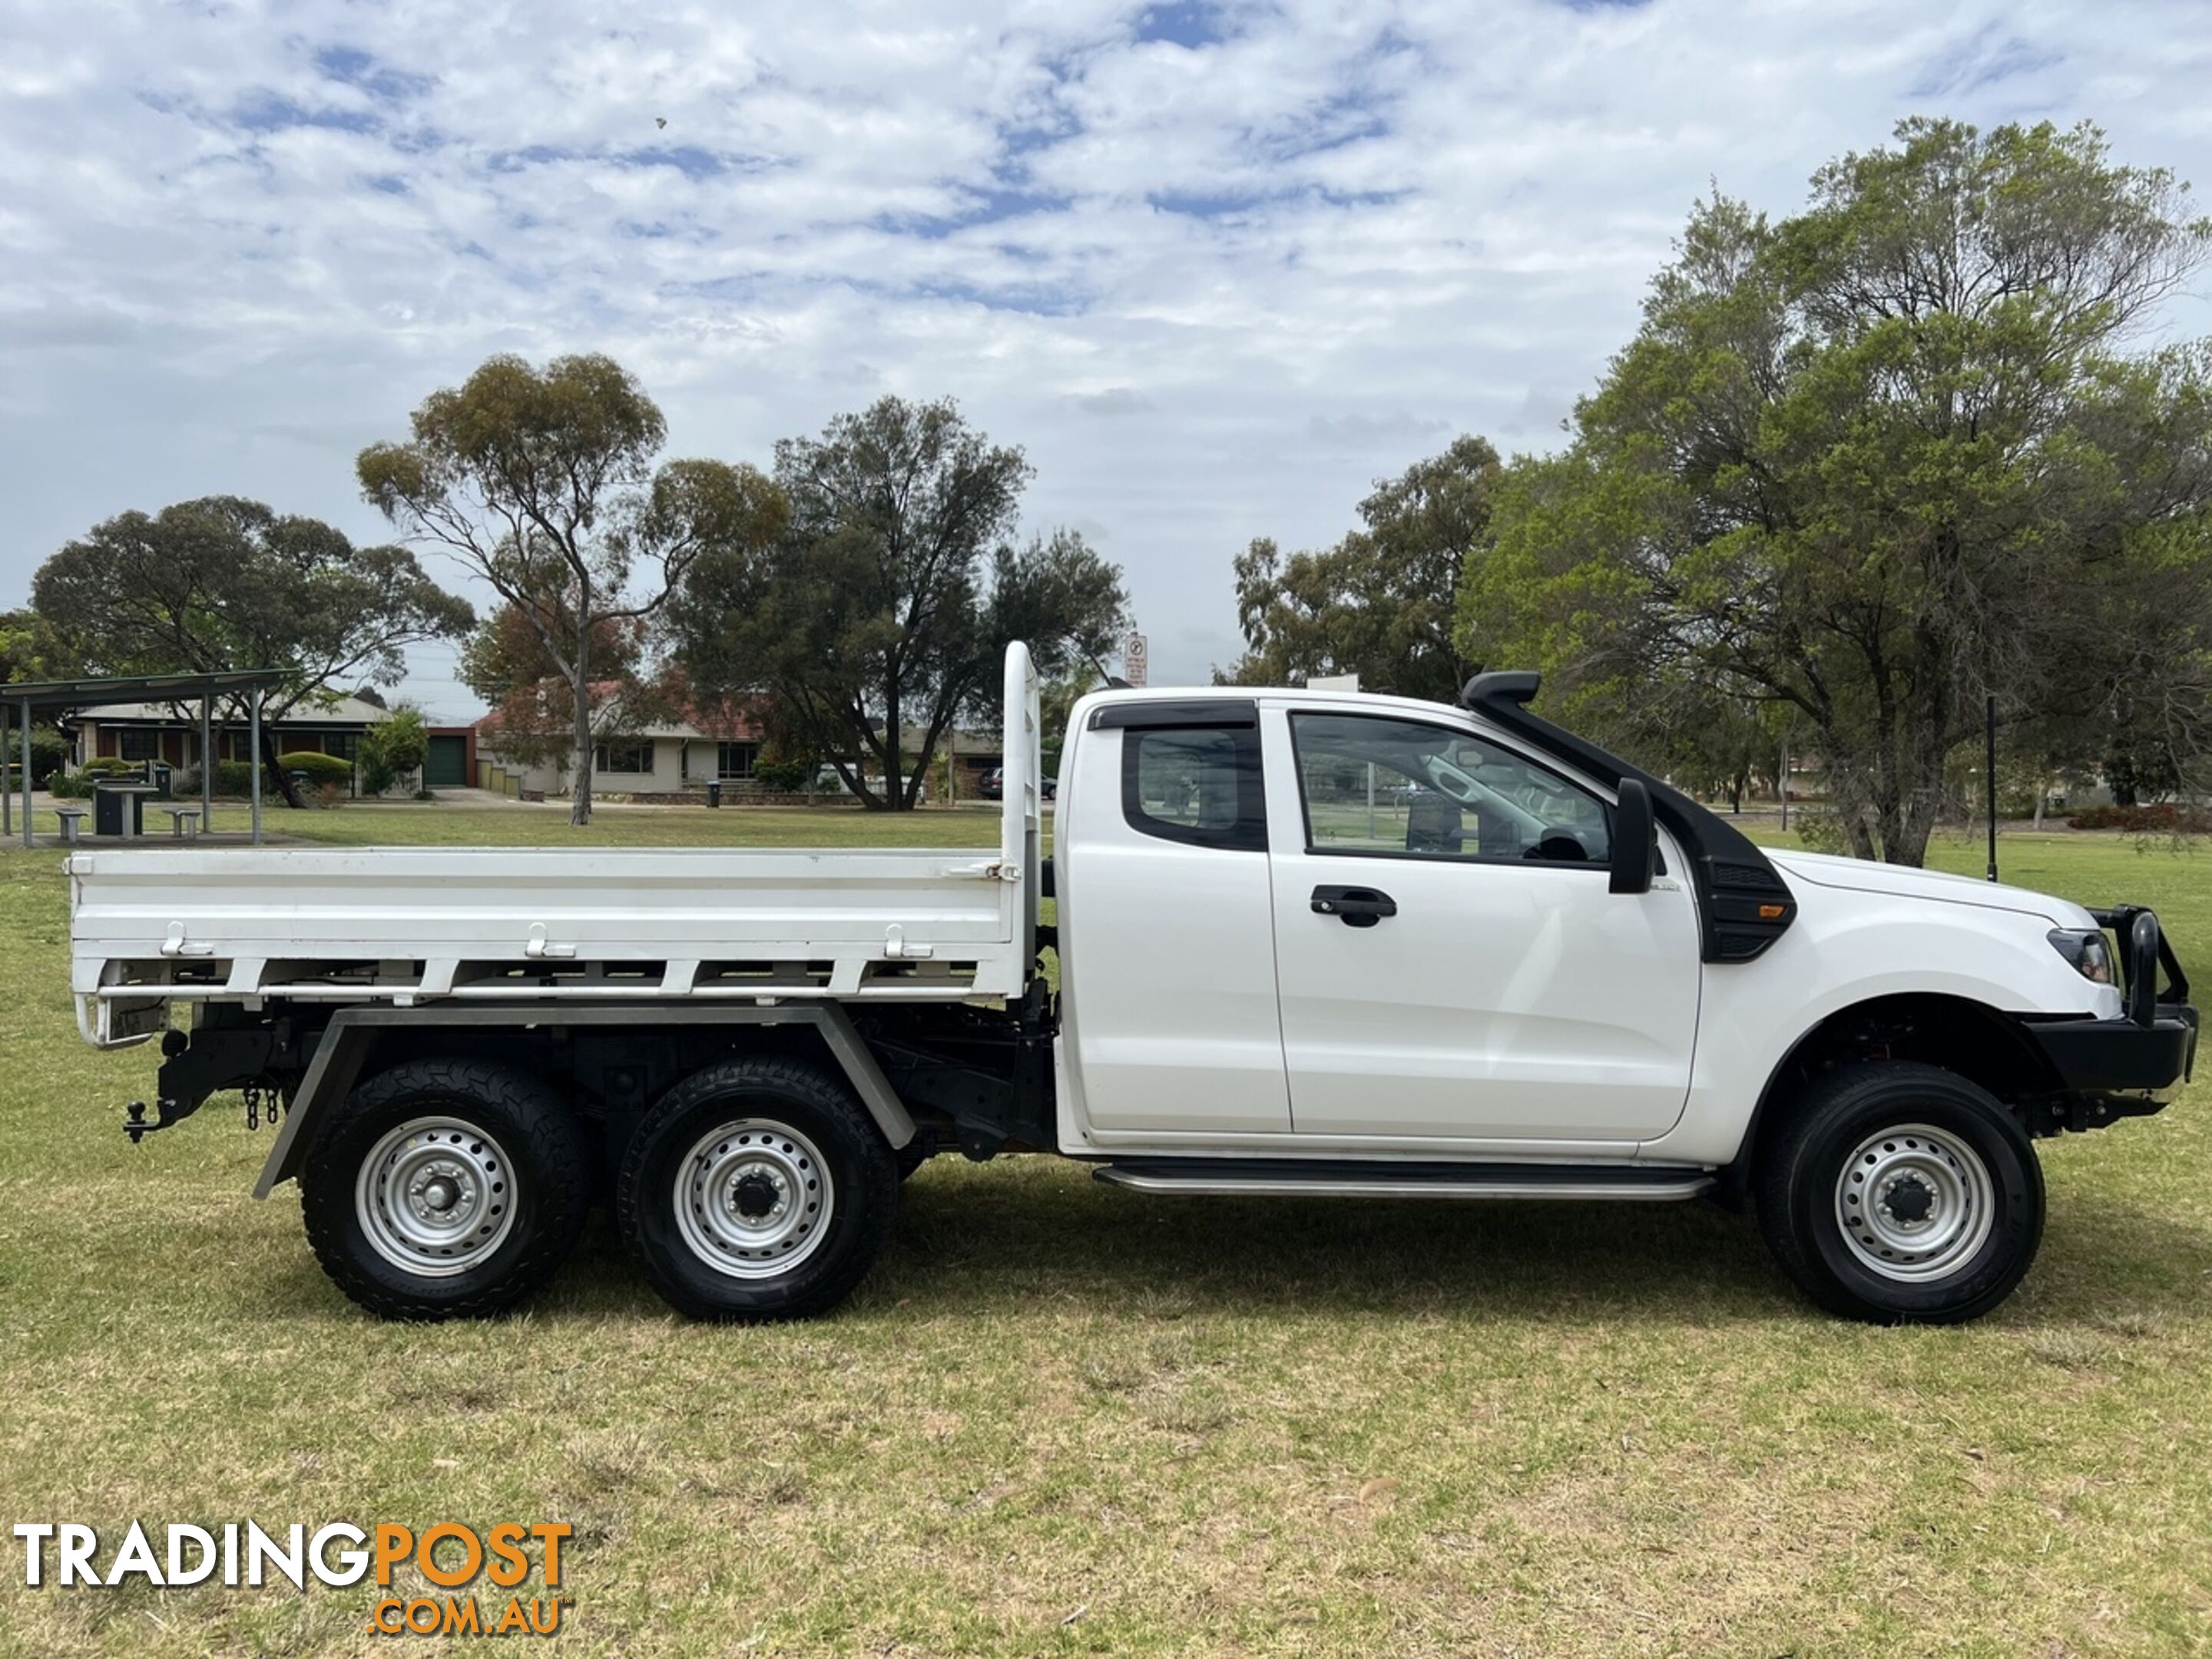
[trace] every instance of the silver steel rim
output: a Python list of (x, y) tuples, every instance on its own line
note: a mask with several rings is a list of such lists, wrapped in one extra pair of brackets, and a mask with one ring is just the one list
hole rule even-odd
[(695, 1256), (719, 1273), (740, 1279), (763, 1279), (787, 1274), (816, 1252), (827, 1235), (834, 1208), (834, 1187), (821, 1154), (811, 1141), (784, 1123), (744, 1117), (726, 1122), (699, 1139), (678, 1165), (672, 1194), (679, 1231)]
[(384, 1260), (414, 1275), (442, 1279), (467, 1273), (496, 1252), (512, 1231), (516, 1209), (514, 1171), (502, 1146), (479, 1127), (456, 1118), (435, 1116), (408, 1120), (380, 1138), (362, 1164), (356, 1183), (356, 1215), (368, 1243)]
[(1956, 1272), (1974, 1258), (1991, 1232), (1995, 1218), (1995, 1182), (1980, 1155), (1958, 1136), (1931, 1125), (1906, 1123), (1869, 1137), (1856, 1149), (1838, 1176), (1836, 1212), (1845, 1243), (1860, 1264), (1882, 1278), (1909, 1283), (1933, 1280)]

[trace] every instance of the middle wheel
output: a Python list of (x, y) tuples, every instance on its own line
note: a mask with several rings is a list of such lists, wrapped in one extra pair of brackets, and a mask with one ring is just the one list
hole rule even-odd
[(623, 1235), (657, 1291), (677, 1310), (694, 1318), (748, 1320), (795, 1319), (825, 1310), (842, 1299), (865, 1273), (888, 1234), (899, 1182), (892, 1153), (872, 1120), (841, 1080), (805, 1062), (777, 1058), (724, 1061), (679, 1083), (649, 1110), (630, 1142), (619, 1177), (616, 1212)]

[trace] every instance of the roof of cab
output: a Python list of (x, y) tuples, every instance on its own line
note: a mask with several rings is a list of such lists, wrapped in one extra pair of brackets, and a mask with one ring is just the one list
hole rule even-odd
[(1430, 701), (1387, 694), (1332, 690), (1311, 690), (1298, 687), (1243, 685), (1113, 687), (1086, 694), (1072, 710), (1072, 724), (1084, 724), (1097, 708), (1127, 703), (1165, 702), (1183, 702), (1214, 699), (1280, 705), (1354, 708), (1370, 711), (1391, 711), (1433, 720), (1440, 715), (1464, 720), (1474, 719), (1468, 710)]

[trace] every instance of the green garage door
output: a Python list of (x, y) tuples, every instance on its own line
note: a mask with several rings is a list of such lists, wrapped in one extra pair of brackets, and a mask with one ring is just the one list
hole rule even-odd
[(424, 769), (425, 787), (432, 788), (467, 787), (471, 781), (466, 774), (466, 738), (459, 736), (431, 736), (429, 739)]

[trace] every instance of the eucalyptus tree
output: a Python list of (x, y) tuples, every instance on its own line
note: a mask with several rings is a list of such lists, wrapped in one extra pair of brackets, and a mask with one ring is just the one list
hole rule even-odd
[(951, 399), (921, 404), (887, 396), (865, 410), (833, 418), (819, 436), (779, 442), (774, 474), (791, 511), (785, 533), (770, 540), (721, 546), (691, 568), (670, 622), (680, 665), (704, 696), (765, 693), (782, 746), (828, 758), (867, 806), (905, 811), (917, 805), (931, 759), (960, 719), (992, 717), (1005, 645), (1024, 640), (1047, 679), (1109, 655), (1127, 623), (1121, 573), (1072, 531), (1019, 534), (1019, 502), (1031, 471), (1019, 448), (995, 445), (968, 424)]
[(2119, 739), (2201, 757), (2212, 711), (2212, 388), (2204, 345), (2150, 343), (2156, 308), (2201, 265), (2212, 237), (2171, 173), (2117, 164), (2098, 131), (1909, 120), (1886, 146), (1822, 167), (1805, 211), (1777, 222), (1719, 196), (1700, 206), (1647, 300), (1643, 326), (1577, 410), (1564, 453), (1516, 462), (1499, 494), (1492, 543), (1468, 560), (1459, 639), (1469, 655), (1547, 667), (1571, 717), (1596, 724), (1719, 693), (1794, 709), (1818, 748), (1855, 851), (1917, 865), (1937, 815), (1947, 757), (1979, 732), (1988, 696), (2009, 723), (2102, 718)]
[(599, 659), (593, 647), (609, 634), (647, 626), (696, 559), (710, 548), (741, 549), (777, 534), (786, 514), (781, 494), (756, 468), (708, 459), (655, 460), (666, 438), (663, 414), (632, 375), (608, 356), (589, 354), (556, 358), (540, 369), (511, 354), (489, 357), (460, 386), (435, 391), (414, 411), (409, 441), (374, 444), (362, 452), (356, 466), (364, 496), (413, 538), (442, 548), (494, 591), (534, 637), (559, 685), (568, 717), (572, 825), (591, 818), (594, 708), (623, 690), (630, 665)]
[[(358, 682), (389, 687), (404, 676), (407, 645), (465, 634), (475, 620), (469, 603), (436, 586), (404, 546), (357, 546), (331, 525), (240, 498), (220, 495), (181, 502), (154, 513), (125, 512), (96, 526), (50, 556), (33, 578), (33, 608), (74, 671), (113, 675), (273, 667), (285, 673), (264, 705), (270, 725), (301, 705), (331, 696), (331, 688)], [(264, 726), (264, 757), (288, 801), (301, 803), (276, 757), (274, 732)]]
[(1298, 684), (1316, 677), (1357, 672), (1365, 688), (1449, 702), (1474, 668), (1454, 639), (1455, 597), (1468, 552), (1487, 539), (1492, 498), (1501, 471), (1499, 458), (1488, 440), (1468, 434), (1396, 477), (1378, 482), (1357, 507), (1361, 524), (1327, 548), (1284, 555), (1272, 538), (1255, 538), (1235, 562), (1236, 598), (1247, 653), (1220, 678), (1239, 684)]

